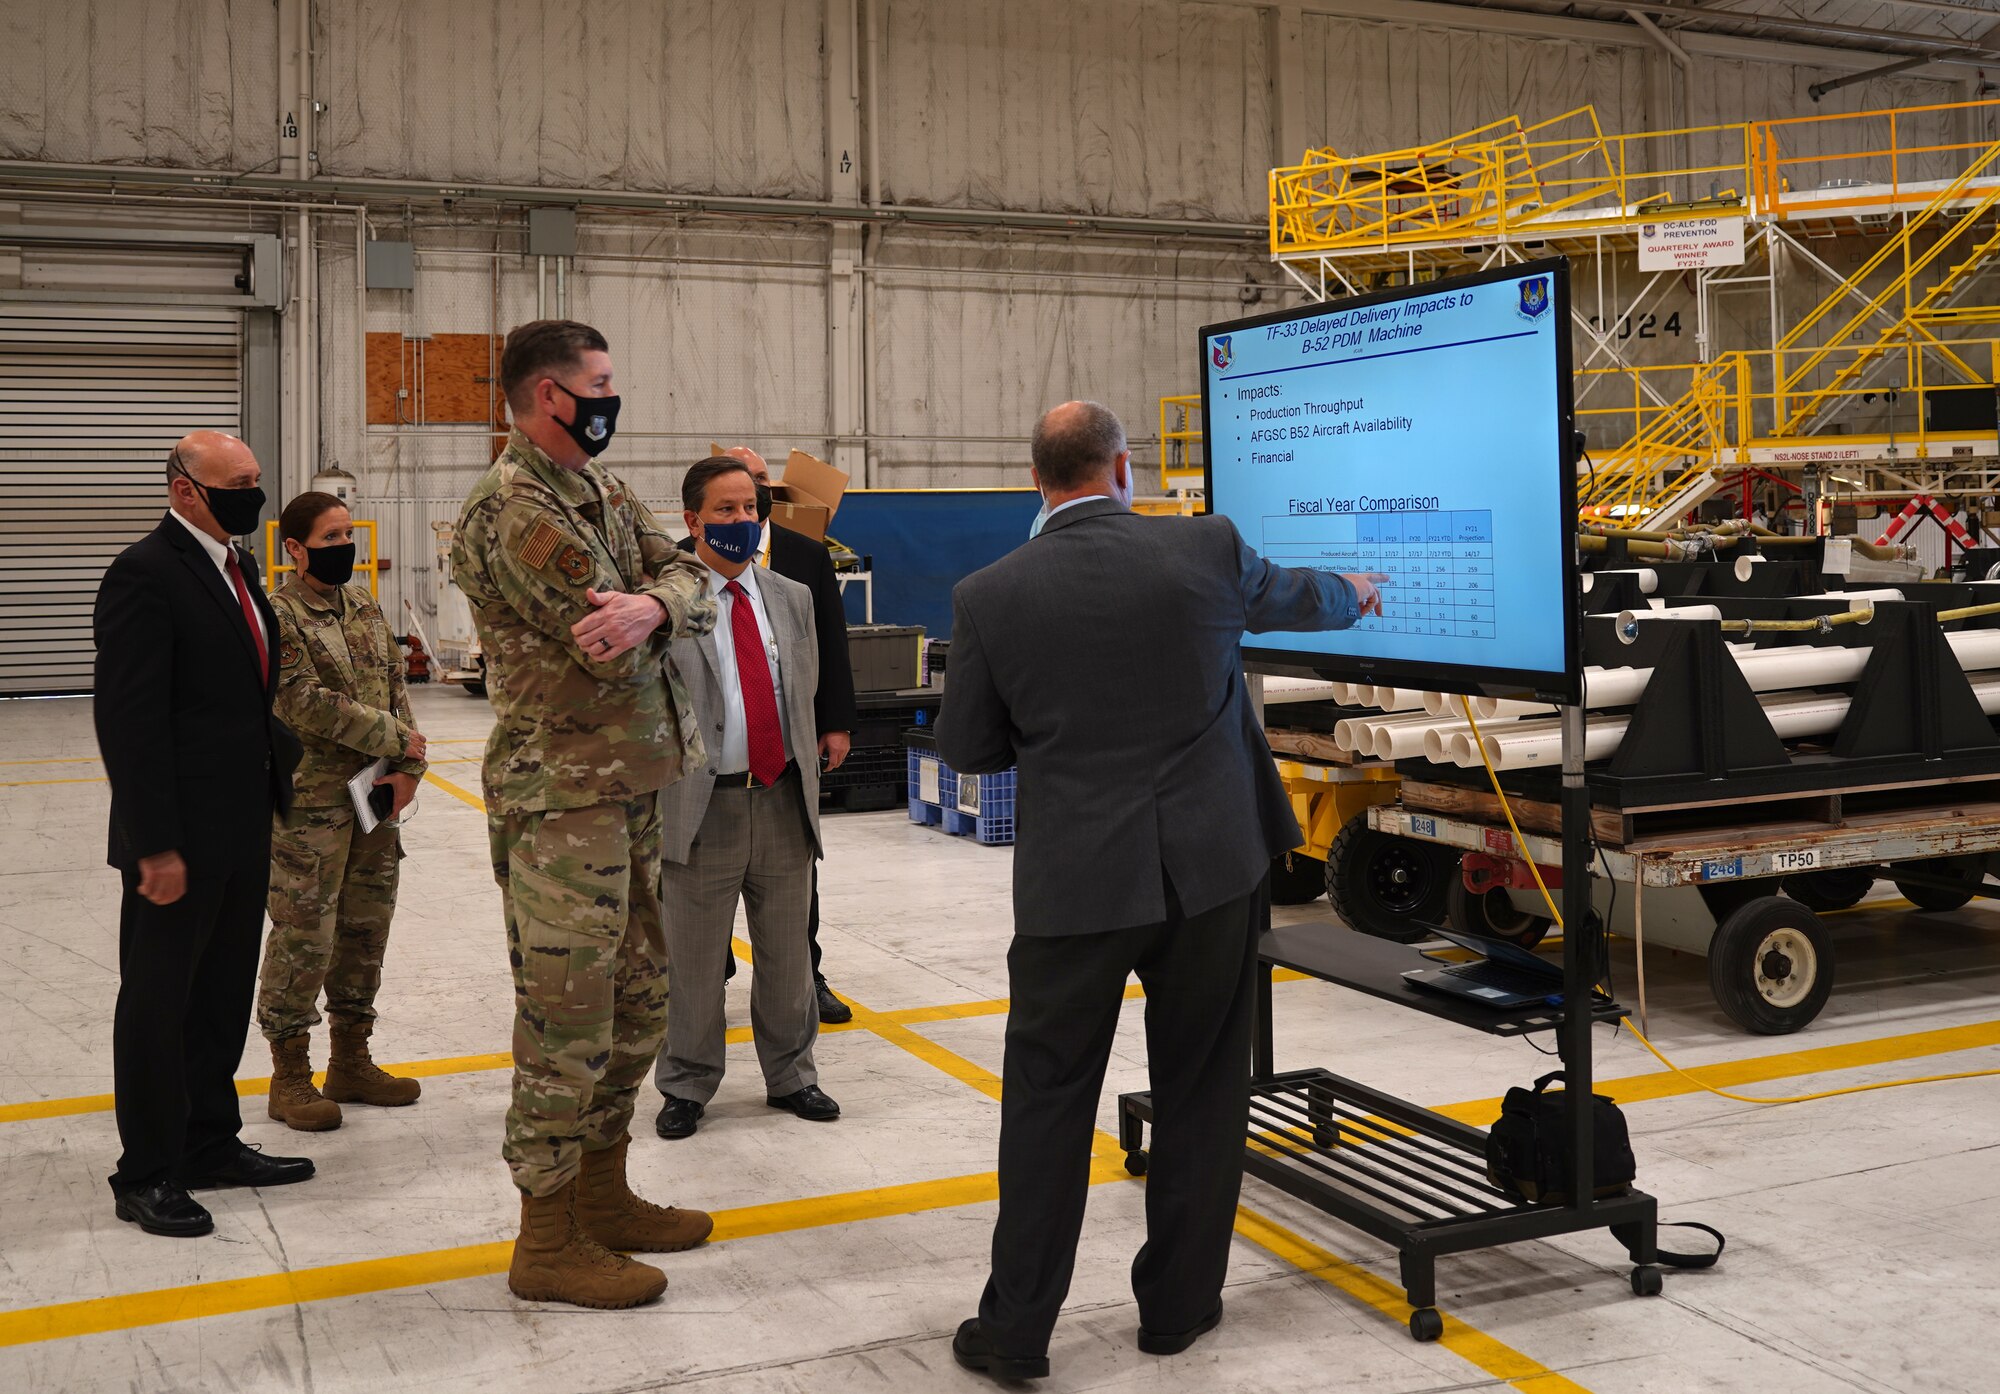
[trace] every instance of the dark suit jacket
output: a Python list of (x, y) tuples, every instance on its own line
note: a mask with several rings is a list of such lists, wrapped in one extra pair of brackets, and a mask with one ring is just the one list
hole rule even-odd
[(1107, 499), (1080, 503), (1050, 518), (1040, 536), (955, 587), (951, 663), (936, 735), (940, 756), (956, 772), (985, 773), (1019, 765), (1014, 890), (1016, 933), (1041, 937), (1088, 933), (1159, 923), (1166, 918), (1163, 876), (1170, 877), (1185, 914), (1198, 914), (1256, 889), (1275, 855), (1298, 844), (1301, 834), (1246, 690), (1238, 650), (1244, 632), (1345, 628), (1358, 618), (1354, 589), (1334, 573), (1276, 567), (1253, 554), (1226, 517), (1143, 518)]
[[(806, 586), (812, 592), (816, 643), (818, 651), (819, 681), (814, 710), (818, 736), (832, 731), (851, 732), (855, 727), (857, 712), (844, 606), (832, 559), (826, 545), (805, 535), (767, 522), (771, 534), (770, 571)], [(683, 550), (694, 551), (692, 536), (679, 544)]]
[(96, 645), (94, 720), (112, 795), (108, 861), (129, 871), (142, 857), (212, 841), (216, 829), (290, 809), (292, 773), (301, 755), (298, 739), (271, 713), (279, 662), (276, 619), (263, 592), (254, 556), (237, 549), (246, 582), (270, 635), (269, 680), (260, 685), (256, 654), (237, 598), (207, 554), (179, 521), (170, 517), (114, 559), (103, 578), (93, 613)]

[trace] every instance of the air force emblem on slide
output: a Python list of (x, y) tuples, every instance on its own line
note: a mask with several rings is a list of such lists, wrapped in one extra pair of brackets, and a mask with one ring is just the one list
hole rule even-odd
[(1227, 369), (1233, 362), (1232, 335), (1221, 335), (1214, 338), (1211, 355), (1214, 366), (1219, 369)]
[(1518, 310), (1522, 317), (1531, 320), (1540, 318), (1549, 309), (1549, 278), (1545, 276), (1536, 276), (1527, 279), (1521, 283)]

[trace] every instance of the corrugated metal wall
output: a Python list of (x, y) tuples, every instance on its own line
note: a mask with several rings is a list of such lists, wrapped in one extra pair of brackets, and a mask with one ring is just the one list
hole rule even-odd
[[(1531, 123), (1591, 102), (1609, 133), (1952, 99), (1954, 87), (1899, 78), (1854, 85), (1813, 104), (1805, 89), (1826, 70), (1701, 57), (1685, 78), (1653, 48), (1305, 14), (1297, 55), (1272, 52), (1276, 28), (1257, 6), (1178, 0), (880, 0), (877, 12), (880, 196), (897, 205), (1261, 223), (1269, 164), (1301, 153), (1273, 148), (1280, 69), (1299, 75), (1306, 138), (1351, 154), (1408, 145), (1516, 114)], [(827, 10), (807, 0), (312, 0), (318, 167), (327, 177), (828, 199)], [(1254, 242), (1235, 251), (1164, 234), (1122, 240), (904, 226), (870, 234), (863, 270), (868, 451), (873, 482), (888, 486), (1017, 483), (1033, 416), (1055, 399), (1086, 394), (1112, 403), (1141, 442), (1155, 433), (1157, 397), (1194, 385), (1192, 338), (1201, 324), (1281, 304), (1278, 278)], [(680, 466), (712, 438), (832, 453), (828, 310), (833, 235), (823, 224), (585, 213), (567, 310), (600, 323), (615, 344), (627, 410), (614, 460), (646, 497), (669, 503)], [(278, 7), (269, 0), (78, 0), (70, 5), (0, 5), (0, 157), (269, 170), (279, 156)], [(350, 222), (326, 218), (317, 247), (319, 455), (353, 469), (396, 561), (387, 601), (427, 600), (431, 520), (450, 516), (489, 448), (481, 427), (367, 428), (361, 419), (362, 331), (500, 332), (536, 313), (536, 287), (518, 212), (411, 210), (384, 198), (369, 210), (375, 234), (417, 243), (417, 290), (357, 295)], [(1623, 348), (1642, 362), (1696, 357), (1686, 292), (1664, 295), (1650, 340), (1636, 326)], [(1746, 290), (1724, 306), (1720, 348), (1758, 319)], [(1962, 135), (1937, 116), (1903, 130), (1905, 140)], [(1808, 123), (1788, 135), (1787, 152), (1812, 153), (1824, 134)], [(1884, 173), (1799, 166), (1796, 183)], [(1629, 264), (1610, 268), (1617, 303), (1635, 286)], [(1862, 250), (1845, 244), (1826, 249), (1841, 272)], [(1936, 177), (1920, 160), (1902, 178)]]

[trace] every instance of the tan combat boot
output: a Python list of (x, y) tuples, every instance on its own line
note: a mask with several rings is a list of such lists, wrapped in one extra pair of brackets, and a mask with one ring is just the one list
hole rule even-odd
[(331, 1029), (332, 1047), (323, 1092), (328, 1099), (343, 1103), (361, 1103), (377, 1106), (400, 1106), (415, 1103), (422, 1092), (419, 1080), (391, 1076), (373, 1063), (368, 1045), (373, 1023), (335, 1023)]
[(610, 1148), (584, 1154), (576, 1191), (575, 1214), (579, 1229), (607, 1249), (626, 1251), (673, 1252), (690, 1248), (706, 1239), (713, 1230), (713, 1218), (704, 1212), (660, 1206), (638, 1197), (629, 1188), (626, 1178), (626, 1157), (630, 1141), (628, 1134)]
[(304, 1131), (323, 1131), (338, 1128), (343, 1118), (338, 1103), (325, 1097), (314, 1087), (309, 1057), (309, 1035), (299, 1034), (271, 1044), (273, 1071), (269, 1086), (267, 1112), (270, 1118), (283, 1122), (292, 1129)]
[(508, 1279), (509, 1289), (518, 1297), (532, 1301), (552, 1301), (599, 1309), (625, 1309), (653, 1300), (667, 1288), (667, 1276), (658, 1269), (609, 1251), (577, 1227), (573, 1213), (575, 1182), (546, 1197), (522, 1196), (521, 1232), (515, 1243)]

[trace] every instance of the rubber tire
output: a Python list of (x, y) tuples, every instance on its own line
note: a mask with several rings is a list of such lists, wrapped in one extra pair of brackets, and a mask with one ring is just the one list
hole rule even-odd
[[(1719, 1006), (1735, 1022), (1751, 1033), (1767, 1035), (1790, 1034), (1809, 1024), (1823, 1008), (1833, 988), (1834, 968), (1830, 939), (1817, 915), (1796, 901), (1780, 896), (1768, 896), (1748, 901), (1722, 921), (1709, 944), (1708, 965), (1712, 991)], [(1769, 934), (1782, 929), (1791, 929), (1805, 937), (1816, 958), (1816, 974), (1803, 1000), (1789, 1006), (1774, 1006), (1756, 990), (1757, 954)]]
[(1148, 1168), (1148, 1153), (1143, 1150), (1133, 1150), (1127, 1152), (1125, 1156), (1125, 1167), (1128, 1173), (1136, 1178), (1146, 1175)]
[(1271, 898), (1274, 905), (1303, 905), (1317, 900), (1327, 891), (1328, 879), (1326, 864), (1317, 858), (1293, 849), (1274, 858), (1271, 867)]
[(1634, 1294), (1641, 1297), (1658, 1296), (1663, 1292), (1663, 1276), (1658, 1268), (1647, 1266), (1640, 1266), (1633, 1269), (1630, 1276), (1631, 1287)]
[(1518, 911), (1504, 890), (1494, 889), (1478, 896), (1467, 888), (1461, 875), (1453, 880), (1447, 891), (1447, 920), (1452, 927), (1464, 933), (1503, 940), (1531, 950), (1542, 941), (1552, 927), (1552, 919)]
[(1440, 1339), (1443, 1331), (1442, 1315), (1433, 1307), (1413, 1309), (1408, 1322), (1412, 1338), (1421, 1343), (1431, 1343)]
[(1914, 864), (1913, 868), (1937, 875), (1963, 875), (1969, 888), (1962, 892), (1906, 883), (1900, 880), (1894, 882), (1898, 891), (1920, 911), (1939, 913), (1960, 909), (1974, 899), (1973, 889), (1984, 880), (1984, 856), (1965, 858), (1941, 858)]
[(1781, 883), (1784, 893), (1816, 913), (1826, 913), (1848, 909), (1857, 904), (1865, 897), (1876, 879), (1874, 867), (1862, 868), (1844, 868), (1802, 873), (1788, 877)]
[(487, 686), (484, 680), (469, 680), (463, 683), (464, 690), (471, 696), (483, 699), (487, 697)]
[[(1450, 881), (1458, 876), (1457, 859), (1425, 843), (1384, 834), (1368, 827), (1365, 810), (1348, 821), (1335, 839), (1326, 862), (1327, 893), (1337, 917), (1352, 930), (1401, 944), (1420, 943), (1445, 916)], [(1385, 900), (1371, 881), (1370, 872), (1376, 870), (1378, 857), (1400, 858), (1403, 869), (1412, 873), (1413, 889), (1392, 903)]]

